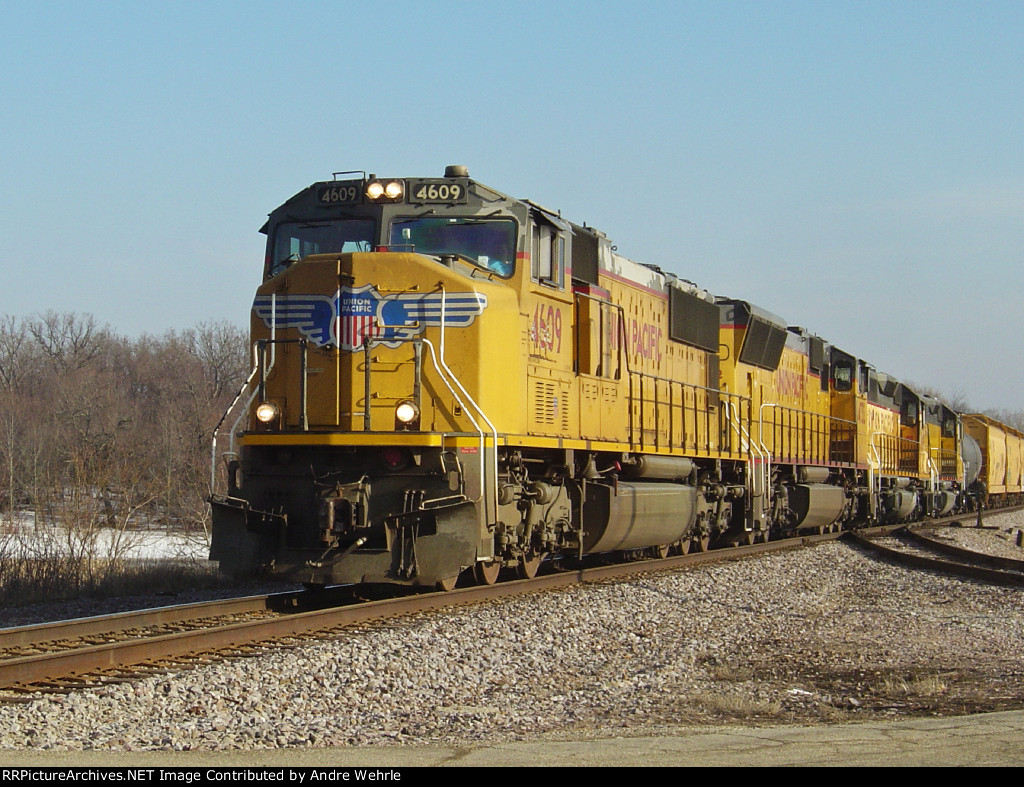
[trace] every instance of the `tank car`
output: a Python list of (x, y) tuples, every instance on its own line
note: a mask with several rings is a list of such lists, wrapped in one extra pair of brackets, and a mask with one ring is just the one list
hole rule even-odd
[(471, 178), (464, 167), (449, 167), (441, 178), (384, 178), (350, 171), (302, 190), (269, 215), (264, 277), (250, 312), (254, 372), (214, 436), (214, 465), (225, 462), (227, 491), (212, 496), (212, 556), (227, 573), (263, 572), (312, 585), (377, 582), (450, 588), (464, 571), (489, 584), (504, 568), (531, 577), (544, 560), (607, 552), (656, 555), (881, 521), (912, 519), (955, 506), (964, 484), (959, 418), (853, 355), (747, 301), (718, 297), (675, 275), (621, 256), (605, 234), (533, 202), (508, 196)]

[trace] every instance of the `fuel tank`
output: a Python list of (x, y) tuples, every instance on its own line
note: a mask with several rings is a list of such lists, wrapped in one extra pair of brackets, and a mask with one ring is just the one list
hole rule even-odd
[(933, 494), (933, 501), (935, 516), (940, 517), (948, 515), (953, 510), (958, 498), (958, 492), (953, 490), (943, 490)]
[(796, 484), (788, 490), (789, 506), (796, 516), (796, 529), (808, 529), (828, 526), (840, 518), (846, 506), (846, 494), (842, 487), (818, 483)]
[(917, 492), (913, 490), (893, 489), (883, 493), (883, 499), (884, 517), (887, 522), (901, 522), (911, 516), (918, 501)]
[(619, 482), (613, 486), (604, 484), (587, 484), (584, 508), (584, 552), (591, 553), (635, 549), (670, 544), (690, 536), (696, 518), (697, 504), (697, 489), (692, 486), (670, 483)]

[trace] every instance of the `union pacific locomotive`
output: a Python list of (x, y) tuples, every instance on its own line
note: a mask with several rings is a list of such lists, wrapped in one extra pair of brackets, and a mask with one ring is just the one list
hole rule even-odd
[[(529, 200), (515, 199), (473, 180), (464, 167), (449, 167), (440, 178), (384, 178), (344, 172), (301, 191), (269, 215), (264, 279), (250, 314), (254, 371), (214, 437), (215, 466), (225, 458), (227, 493), (214, 495), (211, 556), (228, 573), (262, 572), (311, 585), (376, 582), (451, 588), (464, 572), (491, 584), (504, 568), (530, 578), (544, 561), (609, 552), (662, 555), (873, 523), (907, 521), (962, 508), (986, 457), (952, 408), (871, 367), (866, 361), (744, 300), (714, 296), (675, 274), (621, 257), (605, 234)], [(1021, 490), (1019, 448), (1015, 480), (1002, 491)]]

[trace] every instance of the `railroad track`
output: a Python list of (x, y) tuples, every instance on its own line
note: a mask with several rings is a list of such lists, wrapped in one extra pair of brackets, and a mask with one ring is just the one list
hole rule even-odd
[(248, 648), (281, 647), (297, 639), (326, 634), (345, 627), (458, 605), (492, 601), (516, 595), (585, 583), (608, 581), (641, 574), (786, 549), (836, 537), (828, 535), (664, 558), (570, 569), (560, 568), (532, 579), (461, 588), (445, 593), (419, 593), (370, 601), (349, 598), (340, 605), (305, 608), (333, 601), (320, 594), (298, 592), (168, 607), (0, 630), (0, 700), (16, 700), (36, 691), (64, 691), (122, 681), (155, 671), (160, 673), (206, 659), (245, 655)]
[(925, 535), (925, 529), (933, 529), (936, 525), (930, 524), (923, 528), (903, 527), (887, 532), (870, 534), (862, 533), (847, 533), (851, 540), (874, 553), (907, 566), (946, 573), (964, 578), (979, 580), (995, 584), (1011, 586), (1024, 586), (1024, 561), (985, 554), (953, 545)]
[[(522, 594), (587, 583), (619, 580), (639, 574), (670, 570), (796, 548), (852, 535), (843, 531), (686, 555), (575, 568), (556, 564), (551, 571), (532, 579), (461, 588), (445, 593), (419, 593), (368, 601), (349, 595), (346, 599), (308, 592), (275, 594), (160, 608), (0, 630), (0, 700), (15, 700), (35, 691), (64, 691), (128, 680), (156, 671), (161, 673), (193, 663), (251, 653), (253, 648), (282, 647), (311, 636), (327, 635), (339, 629), (398, 616), (434, 611), (457, 605), (485, 602)], [(892, 526), (861, 531), (857, 539), (881, 537), (894, 531)], [(1018, 575), (1024, 585), (1024, 573)]]

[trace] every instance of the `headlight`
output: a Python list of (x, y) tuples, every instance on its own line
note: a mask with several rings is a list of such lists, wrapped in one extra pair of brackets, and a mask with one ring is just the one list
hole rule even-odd
[(274, 421), (280, 415), (280, 411), (277, 405), (271, 402), (264, 402), (257, 407), (255, 413), (257, 420), (264, 424), (268, 424)]
[(413, 401), (403, 401), (398, 404), (396, 408), (396, 419), (402, 424), (408, 425), (413, 423), (418, 420), (420, 413), (418, 406)]
[(400, 201), (404, 194), (404, 183), (400, 180), (383, 181), (375, 180), (368, 183), (366, 187), (365, 192), (367, 199), (374, 202), (393, 202)]

